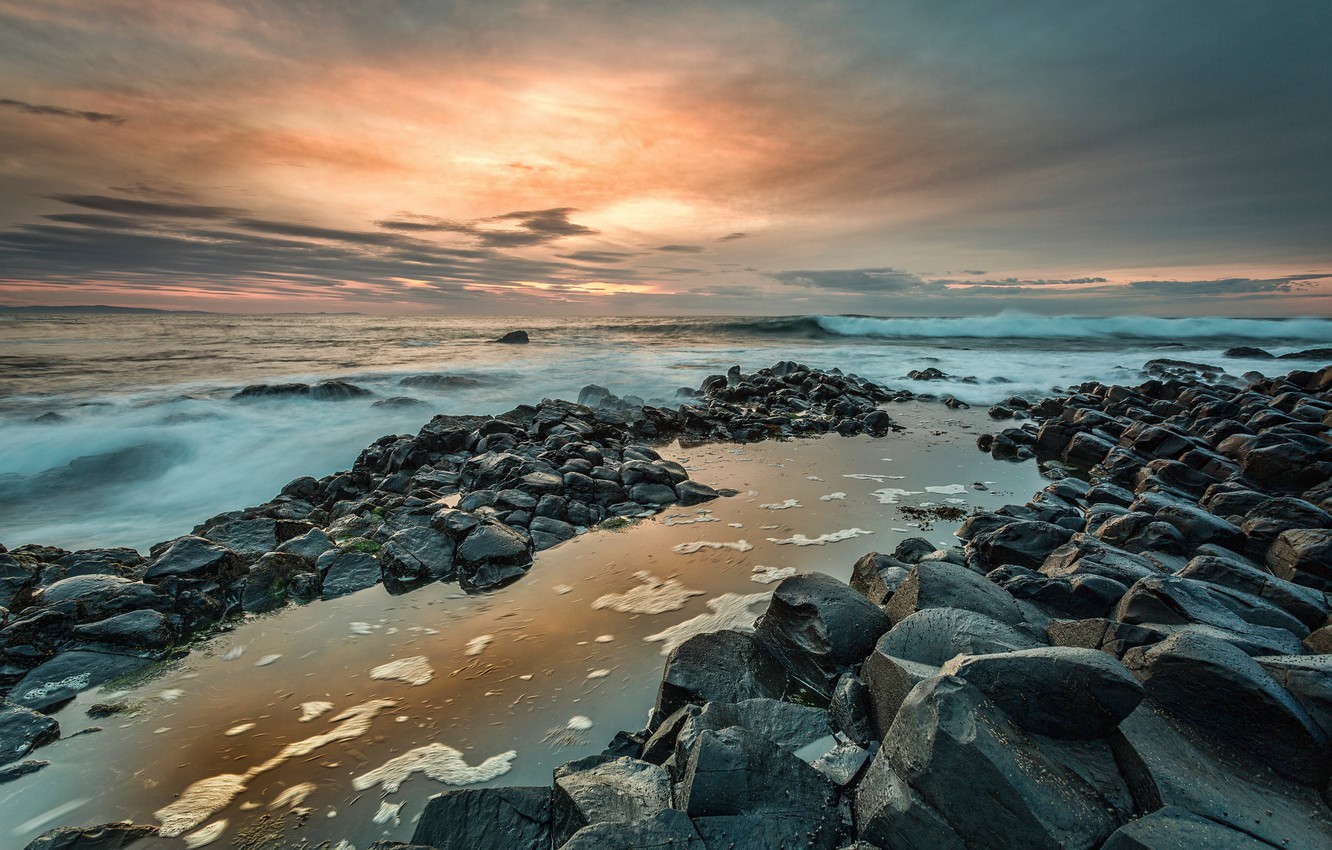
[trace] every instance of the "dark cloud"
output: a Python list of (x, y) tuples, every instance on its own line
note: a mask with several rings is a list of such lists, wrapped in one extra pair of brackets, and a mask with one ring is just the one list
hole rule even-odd
[(110, 229), (141, 229), (148, 225), (141, 219), (114, 215), (91, 213), (84, 214), (78, 213), (42, 215), (44, 219), (61, 223), (74, 224), (90, 227)]
[(962, 273), (967, 275), (976, 276), (982, 276), (987, 274), (989, 272), (982, 270), (968, 270), (964, 269)]
[(91, 111), (83, 111), (48, 105), (34, 104), (23, 101), (4, 98), (0, 98), (0, 107), (10, 108), (24, 113), (73, 119), (96, 123), (103, 123), (115, 125), (124, 124), (127, 119), (123, 116), (114, 114)]
[(695, 254), (704, 253), (705, 249), (701, 246), (684, 244), (668, 244), (666, 245), (657, 246), (656, 250), (663, 252), (674, 253), (682, 253)]
[(590, 250), (584, 250), (557, 256), (579, 262), (605, 264), (610, 263), (620, 263), (641, 254), (630, 252), (604, 251)]
[(1310, 282), (1330, 275), (1307, 275), (1289, 278), (1265, 279), (1233, 278), (1229, 279), (1180, 281), (1137, 281), (1129, 283), (1128, 287), (1135, 292), (1188, 297), (1197, 296), (1249, 295), (1294, 292)]
[(250, 218), (239, 218), (228, 222), (233, 226), (257, 232), (302, 238), (327, 240), (364, 245), (389, 246), (410, 248), (419, 244), (419, 240), (394, 234), (347, 230)]
[(241, 211), (226, 207), (194, 204), (163, 203), (95, 195), (56, 194), (48, 197), (73, 206), (121, 215), (164, 218), (199, 219), (224, 219), (239, 215)]
[[(568, 217), (577, 210), (567, 207), (539, 210), (517, 211), (469, 222), (459, 222), (441, 218), (416, 214), (404, 214), (392, 219), (376, 221), (377, 226), (386, 229), (405, 232), (453, 232), (470, 236), (486, 247), (501, 248), (527, 247), (541, 245), (572, 236), (594, 235), (599, 231), (571, 221)], [(514, 223), (517, 229), (498, 229), (489, 225), (493, 223)]]
[(933, 284), (928, 283), (915, 274), (892, 268), (877, 268), (808, 270), (794, 270), (777, 272), (770, 275), (773, 279), (789, 285), (847, 293), (868, 294), (911, 291), (932, 288)]
[(578, 210), (567, 207), (561, 207), (541, 210), (517, 211), (494, 217), (491, 221), (517, 222), (519, 227), (534, 234), (540, 234), (552, 237), (562, 237), (588, 235), (595, 235), (598, 231), (568, 220), (569, 216)]
[(733, 232), (719, 238), (715, 241), (724, 242), (734, 241), (747, 238), (752, 238), (751, 234), (743, 232)]

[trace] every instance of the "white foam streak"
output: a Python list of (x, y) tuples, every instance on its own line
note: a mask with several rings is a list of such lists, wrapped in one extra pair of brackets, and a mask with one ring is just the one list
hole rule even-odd
[(459, 786), (492, 780), (509, 772), (517, 753), (511, 750), (489, 758), (474, 767), (466, 764), (460, 751), (443, 744), (434, 743), (408, 751), (379, 767), (353, 779), (353, 787), (361, 792), (379, 784), (386, 793), (395, 793), (412, 774), (419, 772), (434, 780), (451, 785)]

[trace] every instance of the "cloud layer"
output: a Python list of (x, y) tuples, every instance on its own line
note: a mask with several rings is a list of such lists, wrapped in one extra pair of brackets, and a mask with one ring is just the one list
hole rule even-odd
[(124, 300), (180, 307), (410, 309), (788, 312), (976, 311), (1025, 300), (1054, 309), (1327, 313), (1332, 223), (1331, 113), (1332, 59), (1322, 42), (1327, 12), (1320, 0), (1267, 5), (1221, 0), (1202, 8), (1184, 0), (820, 3), (749, 0), (737, 3), (504, 0), (483, 4), (229, 2), (145, 0), (0, 0), (0, 302)]

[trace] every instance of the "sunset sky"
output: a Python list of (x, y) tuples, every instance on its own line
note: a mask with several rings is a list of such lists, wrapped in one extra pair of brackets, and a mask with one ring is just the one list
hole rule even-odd
[(1332, 316), (1332, 2), (1118, 0), (1016, 2), (811, 0), (731, 2), (596, 0), (416, 0), (0, 0), (0, 304), (96, 304), (253, 312), (710, 314), (841, 313), (952, 315), (997, 312)]

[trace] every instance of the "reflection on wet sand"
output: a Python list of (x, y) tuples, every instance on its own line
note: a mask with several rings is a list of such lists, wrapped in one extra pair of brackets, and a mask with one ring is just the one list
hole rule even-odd
[[(870, 548), (890, 552), (903, 537), (924, 534), (934, 545), (948, 545), (955, 524), (939, 522), (926, 534), (874, 497), (875, 477), (887, 468), (917, 492), (953, 481), (996, 480), (1000, 485), (964, 495), (971, 505), (998, 506), (1013, 491), (1029, 493), (1040, 487), (1033, 467), (1001, 465), (973, 449), (973, 433), (931, 425), (877, 440), (865, 437), (735, 446), (672, 447), (663, 454), (687, 464), (701, 483), (735, 489), (740, 495), (634, 523), (628, 529), (597, 531), (541, 553), (528, 577), (495, 593), (469, 596), (450, 584), (435, 584), (397, 597), (380, 588), (259, 617), (201, 644), (185, 661), (163, 666), (155, 680), (118, 685), (133, 712), (102, 722), (104, 732), (68, 737), (94, 723), (83, 712), (106, 693), (84, 693), (57, 715), (67, 737), (43, 750), (51, 766), (0, 788), (0, 845), (21, 847), (49, 826), (124, 820), (161, 823), (165, 834), (262, 848), (347, 841), (360, 849), (381, 838), (407, 840), (428, 796), (462, 783), (547, 784), (556, 765), (600, 750), (618, 729), (641, 729), (659, 681), (663, 653), (694, 633), (717, 628), (748, 628), (761, 611), (775, 580), (798, 571), (821, 570), (846, 579), (855, 560)], [(903, 405), (892, 412), (904, 424), (942, 414), (938, 407)], [(697, 532), (732, 526), (765, 530), (745, 539)], [(845, 481), (843, 499), (828, 491), (830, 480)], [(181, 837), (145, 846), (180, 848)], [(883, 461), (887, 442), (896, 461)]]

